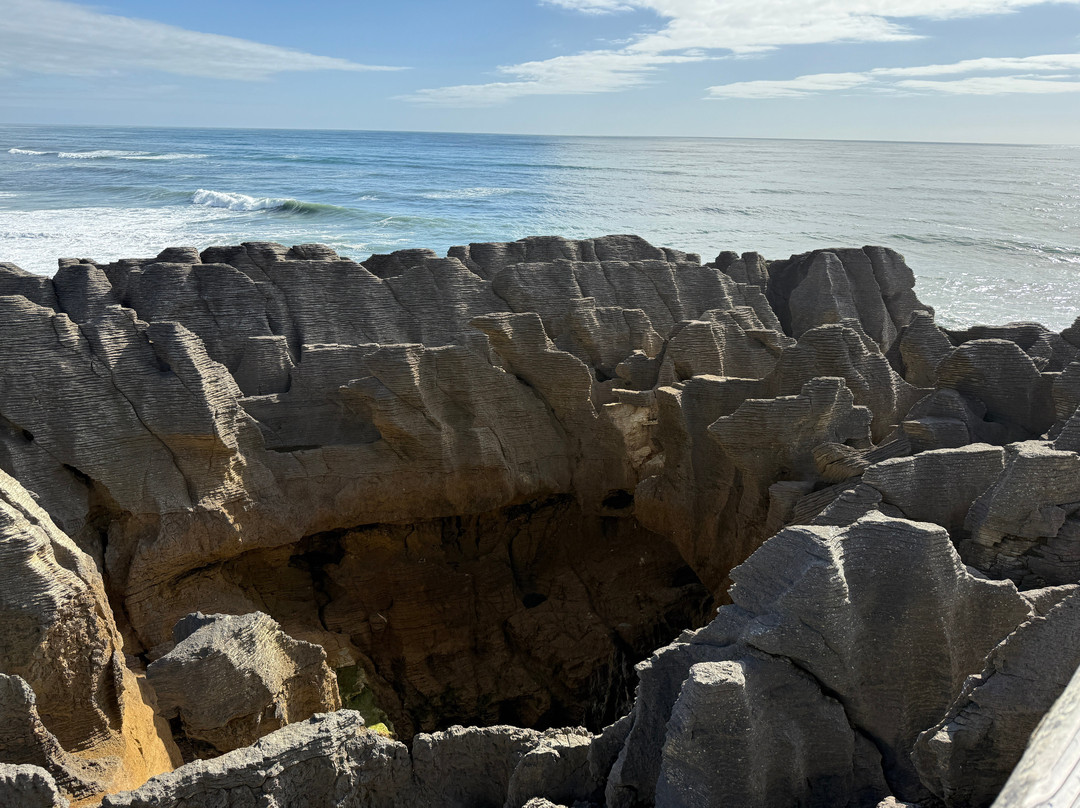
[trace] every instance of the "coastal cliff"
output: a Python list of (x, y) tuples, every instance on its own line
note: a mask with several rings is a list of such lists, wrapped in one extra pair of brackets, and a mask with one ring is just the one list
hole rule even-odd
[(112, 806), (371, 805), (741, 805), (990, 805), (1080, 661), (1076, 630), (1080, 546), (1080, 325), (1055, 333), (1031, 323), (953, 331), (936, 325), (903, 258), (887, 248), (824, 249), (778, 261), (724, 252), (711, 263), (625, 235), (582, 241), (546, 238), (374, 256), (359, 265), (320, 245), (171, 248), (154, 258), (103, 264), (65, 259), (52, 279), (0, 265), (0, 764), (0, 791), (52, 806), (67, 798)]

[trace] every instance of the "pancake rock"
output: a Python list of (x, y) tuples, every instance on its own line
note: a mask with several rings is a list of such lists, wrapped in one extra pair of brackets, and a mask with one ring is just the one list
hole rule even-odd
[[(986, 654), (1031, 614), (1031, 607), (1012, 584), (972, 576), (960, 561), (944, 529), (871, 514), (846, 527), (791, 527), (774, 536), (732, 573), (731, 605), (723, 607), (710, 625), (661, 650), (638, 668), (641, 679), (628, 735), (606, 785), (608, 806), (633, 806), (657, 803), (772, 805), (779, 800), (811, 805), (863, 805), (889, 795), (917, 801), (927, 796), (908, 753), (920, 733), (946, 711), (969, 673), (978, 671)], [(819, 745), (820, 731), (833, 740)]]
[(66, 792), (78, 798), (135, 785), (152, 775), (172, 768), (180, 760), (164, 722), (154, 714), (152, 697), (125, 660), (123, 642), (115, 624), (99, 574), (92, 560), (63, 533), (17, 481), (0, 471), (0, 653), (0, 758), (3, 762), (43, 766)]
[(27, 765), (0, 764), (0, 806), (9, 806), (23, 808), (69, 808), (69, 802), (59, 792), (51, 775), (39, 767)]
[(1074, 641), (1080, 631), (1080, 592), (1073, 586), (1053, 595), (1064, 598), (1042, 615), (1038, 615), (1019, 627), (988, 655), (986, 669), (968, 679), (960, 696), (940, 722), (921, 735), (912, 753), (923, 781), (950, 806), (980, 806), (992, 803), (1021, 757), (1034, 728), (1062, 694), (1080, 664), (1080, 646)]
[[(818, 250), (779, 261), (726, 252), (711, 262), (628, 235), (577, 241), (545, 237), (346, 260), (322, 245), (179, 248), (111, 264), (65, 258), (51, 280), (0, 264), (0, 468), (18, 498), (0, 547), (3, 669), (0, 761), (43, 766), (72, 797), (132, 787), (180, 762), (163, 719), (168, 716), (188, 759), (232, 749), (216, 760), (197, 760), (111, 801), (118, 804), (508, 805), (544, 800), (557, 805), (868, 805), (985, 798), (995, 788), (1062, 679), (1057, 673), (1015, 696), (1006, 673), (1069, 667), (1047, 636), (1067, 636), (1063, 585), (1079, 583), (1080, 337), (1027, 323), (946, 331), (914, 294), (914, 276), (900, 255), (881, 247)], [(967, 720), (1008, 724), (1000, 736), (961, 733)]]
[(289, 638), (270, 617), (259, 613), (242, 616), (194, 614), (182, 619), (174, 629), (175, 647), (147, 668), (147, 678), (157, 694), (159, 714), (167, 719), (179, 718), (182, 732), (188, 741), (205, 742), (221, 753), (253, 744), (259, 738), (283, 726), (341, 706), (336, 677), (327, 664), (325, 651), (319, 646)]

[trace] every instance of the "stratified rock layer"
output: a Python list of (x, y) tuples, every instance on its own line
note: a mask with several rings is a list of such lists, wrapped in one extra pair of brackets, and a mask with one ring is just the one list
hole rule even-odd
[(180, 621), (174, 629), (175, 648), (147, 668), (147, 678), (157, 694), (159, 714), (168, 719), (179, 718), (186, 739), (205, 742), (221, 753), (253, 744), (257, 739), (285, 725), (341, 707), (336, 678), (326, 662), (326, 653), (321, 647), (289, 638), (271, 618), (259, 613), (241, 616), (193, 614)]
[[(771, 263), (753, 253), (723, 253), (712, 263), (626, 235), (579, 241), (549, 237), (452, 248), (446, 257), (412, 249), (355, 263), (320, 245), (171, 248), (155, 258), (103, 264), (66, 258), (52, 280), (0, 264), (0, 467), (20, 503), (4, 526), (1, 604), (15, 631), (0, 630), (5, 691), (1, 759), (42, 765), (73, 796), (134, 785), (177, 759), (151, 708), (155, 696), (119, 648), (150, 662), (161, 705), (187, 740), (235, 752), (164, 775), (114, 805), (455, 804), (759, 805), (868, 805), (933, 800), (976, 805), (997, 787), (1031, 723), (1064, 686), (1064, 674), (1040, 678), (1026, 703), (1003, 684), (1009, 671), (1044, 670), (1070, 601), (1061, 586), (1080, 581), (1080, 334), (1023, 323), (946, 332), (914, 295), (914, 276), (898, 254), (880, 247), (820, 250)], [(342, 701), (413, 741), (412, 750), (364, 729), (359, 715), (345, 711), (267, 731), (338, 703), (327, 666), (338, 670)], [(1010, 728), (957, 745), (963, 722), (991, 716)], [(455, 723), (587, 726), (589, 731), (449, 727)], [(705, 624), (714, 601), (726, 604), (712, 622), (632, 666), (680, 630)], [(107, 746), (122, 775), (83, 770)], [(171, 629), (194, 612), (221, 614), (213, 626)], [(27, 662), (34, 653), (61, 663), (46, 669)], [(968, 778), (969, 755), (988, 775)]]

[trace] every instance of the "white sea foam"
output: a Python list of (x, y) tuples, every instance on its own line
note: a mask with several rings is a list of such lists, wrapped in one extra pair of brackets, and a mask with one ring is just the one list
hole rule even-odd
[(8, 153), (13, 155), (36, 156), (41, 156), (51, 154), (52, 152), (18, 148), (9, 148)]
[(431, 192), (422, 194), (423, 198), (440, 200), (480, 198), (505, 195), (514, 193), (516, 189), (509, 188), (489, 187), (474, 187), (445, 191)]
[(15, 198), (18, 194), (11, 192), (0, 192), (0, 198)]
[(58, 157), (64, 159), (90, 159), (113, 158), (120, 158), (142, 156), (149, 155), (147, 152), (115, 150), (109, 150), (95, 150), (83, 152), (61, 152), (57, 153)]
[(143, 161), (157, 161), (180, 160), (203, 159), (210, 155), (199, 153), (167, 153), (158, 155), (152, 154), (132, 154), (119, 156), (119, 159)]
[(198, 189), (193, 195), (191, 200), (193, 204), (238, 211), (248, 211), (280, 209), (286, 206), (299, 204), (296, 200), (285, 198), (259, 198), (240, 193), (222, 192), (212, 190)]

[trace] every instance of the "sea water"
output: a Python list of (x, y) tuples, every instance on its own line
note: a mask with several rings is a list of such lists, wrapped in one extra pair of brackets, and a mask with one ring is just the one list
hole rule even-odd
[(612, 233), (637, 233), (655, 244), (700, 253), (706, 262), (724, 250), (757, 251), (772, 259), (827, 246), (888, 245), (906, 256), (917, 277), (917, 292), (946, 325), (1035, 320), (1060, 330), (1080, 315), (1080, 148), (1047, 146), (672, 138), (603, 138), (338, 131), (107, 128), (0, 126), (0, 259), (37, 273), (52, 274), (58, 257), (87, 257), (102, 261), (155, 255), (165, 246), (229, 244), (243, 241), (322, 242), (355, 259), (403, 248), (428, 247), (442, 253), (451, 245), (552, 233), (578, 239)]

